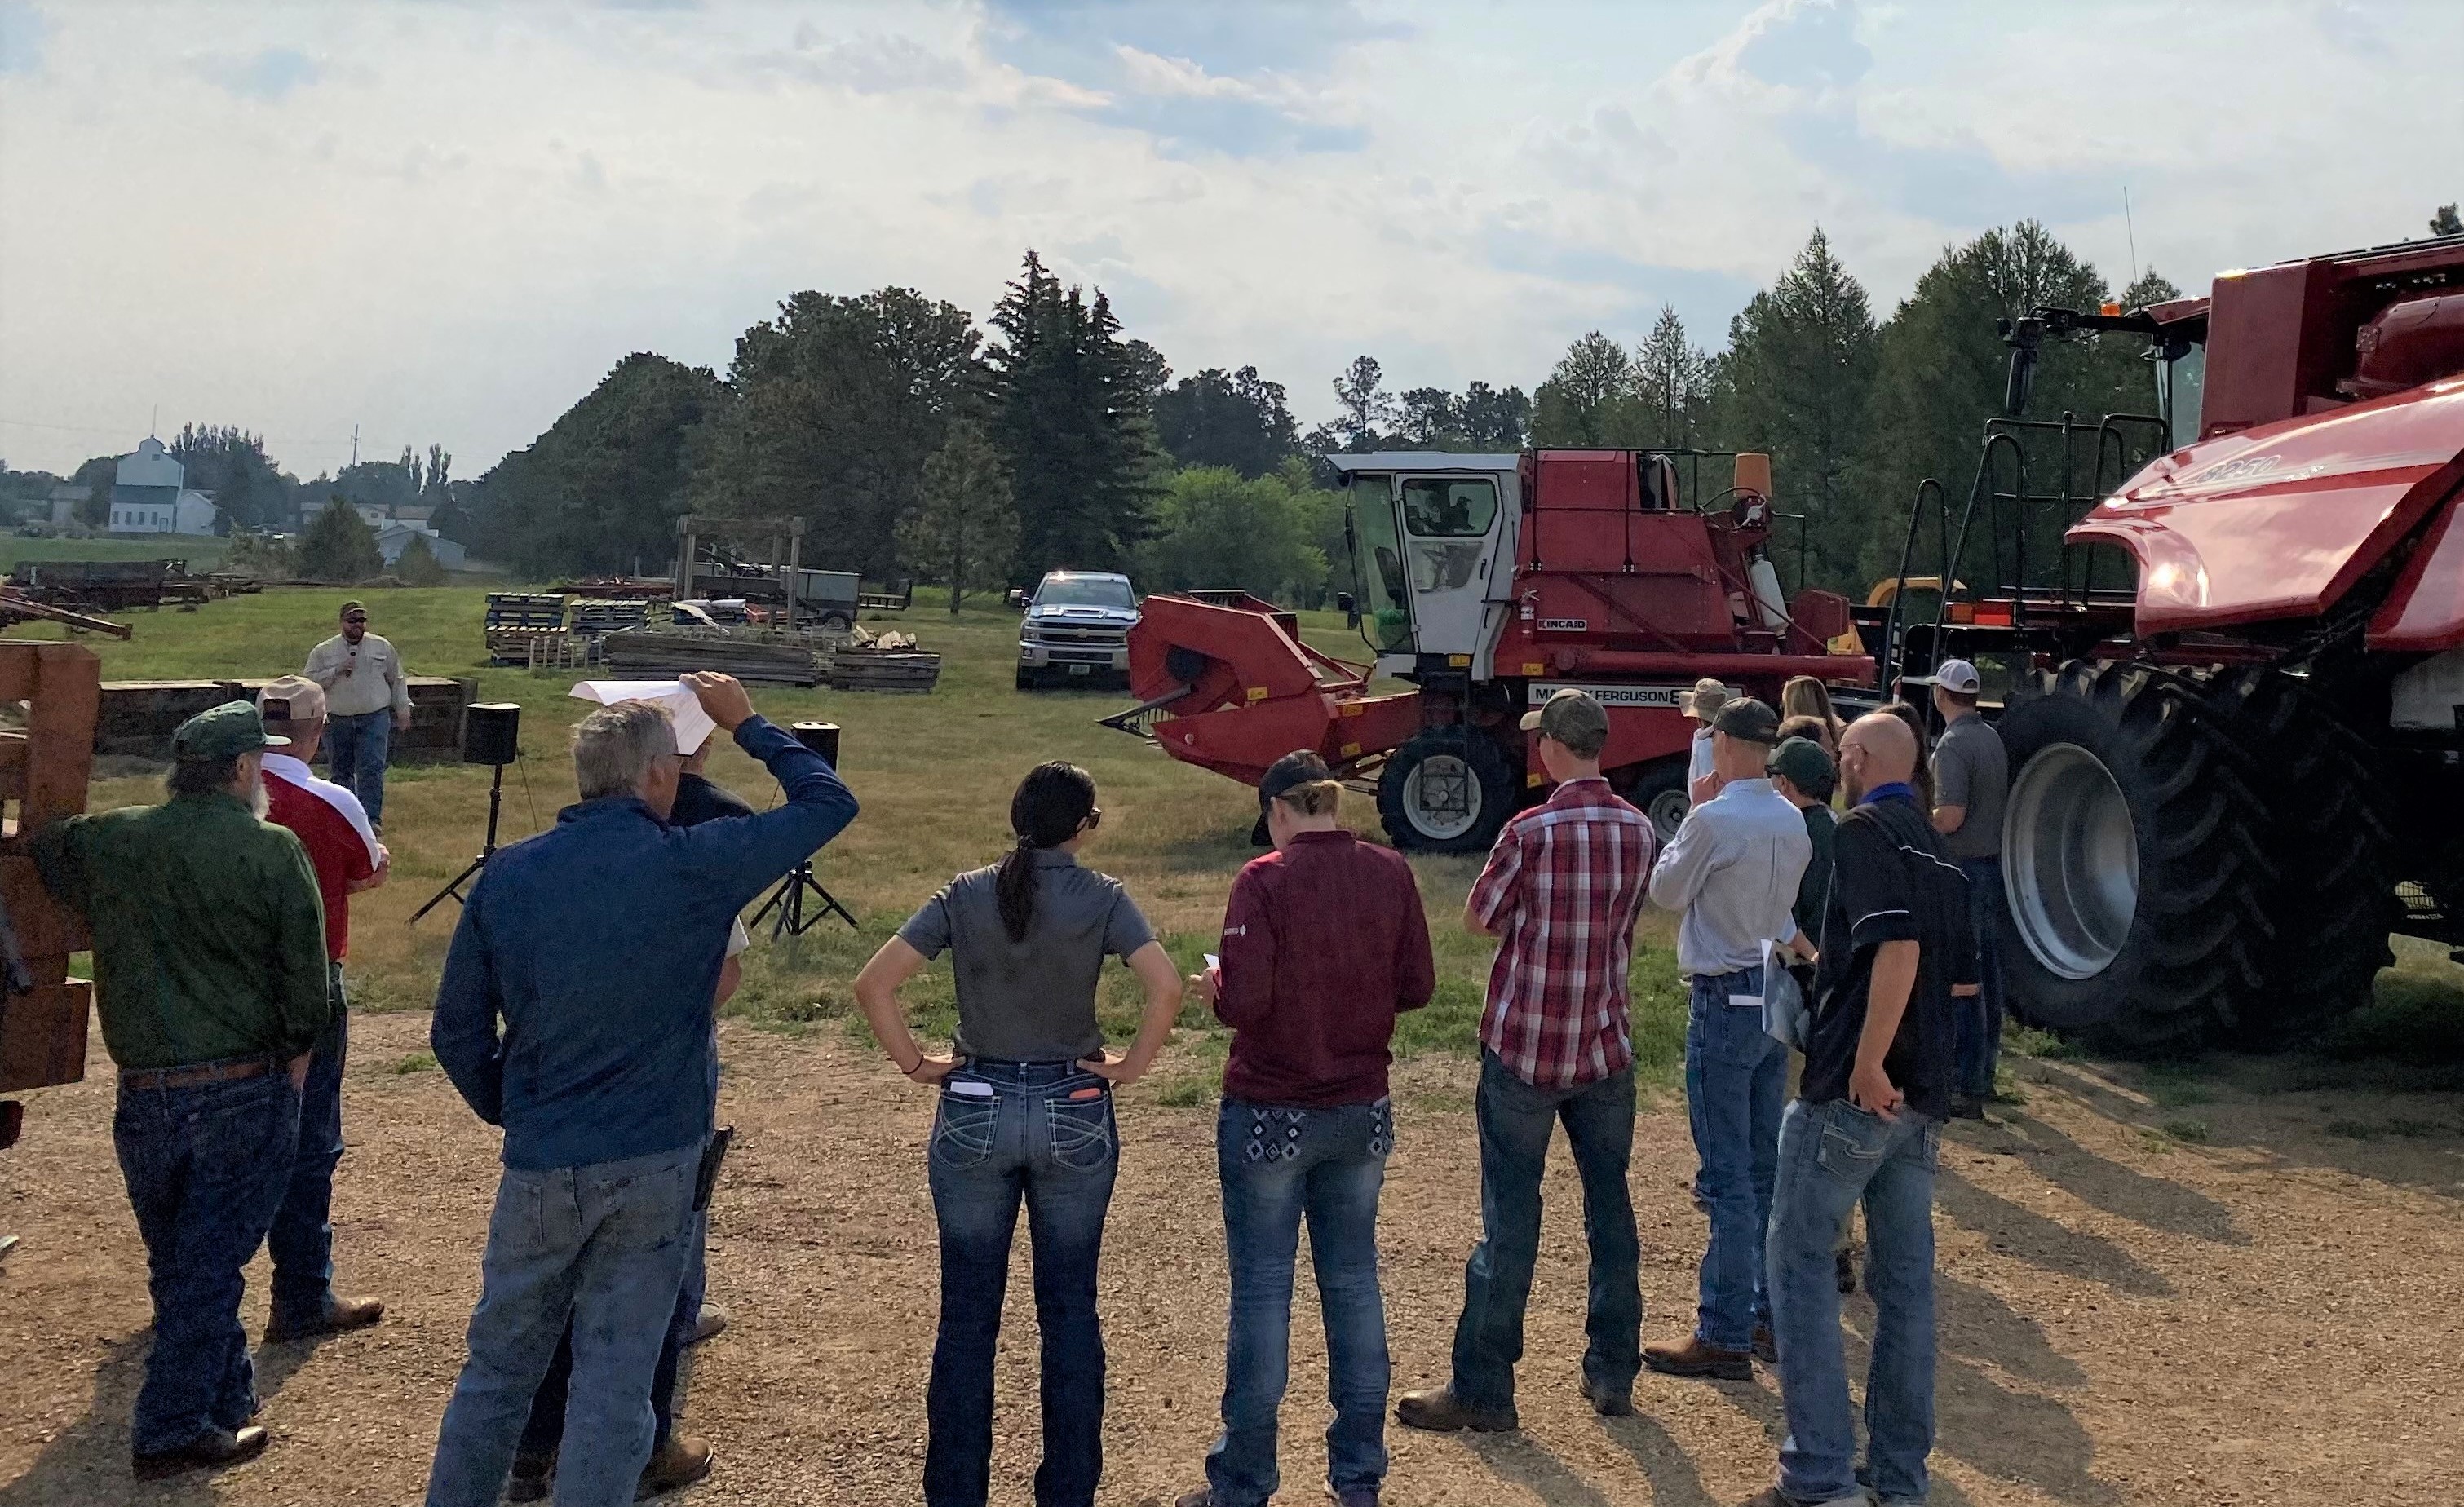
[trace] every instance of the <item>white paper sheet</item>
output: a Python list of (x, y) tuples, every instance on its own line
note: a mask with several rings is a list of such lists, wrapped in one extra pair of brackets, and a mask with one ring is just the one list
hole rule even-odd
[(609, 706), (628, 701), (652, 701), (668, 708), (673, 723), (678, 752), (688, 756), (699, 750), (716, 726), (701, 707), (697, 697), (678, 680), (653, 681), (599, 680), (577, 683), (570, 691), (572, 697)]

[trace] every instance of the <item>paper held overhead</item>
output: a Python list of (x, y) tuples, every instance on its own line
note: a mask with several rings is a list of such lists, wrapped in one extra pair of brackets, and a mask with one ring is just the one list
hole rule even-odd
[(600, 680), (577, 683), (570, 691), (572, 697), (609, 706), (630, 701), (649, 701), (668, 708), (674, 726), (677, 751), (688, 756), (698, 751), (716, 726), (701, 707), (695, 694), (678, 680), (634, 681)]

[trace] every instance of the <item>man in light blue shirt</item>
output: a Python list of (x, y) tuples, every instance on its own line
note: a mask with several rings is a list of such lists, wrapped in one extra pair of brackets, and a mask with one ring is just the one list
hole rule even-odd
[(1712, 720), (1714, 793), (1695, 805), (1655, 866), (1648, 886), (1655, 905), (1682, 911), (1678, 963), (1690, 981), (1691, 1003), (1685, 1067), (1690, 1124), (1700, 1161), (1696, 1196), (1710, 1217), (1710, 1236), (1700, 1271), (1699, 1324), (1685, 1340), (1647, 1344), (1642, 1359), (1653, 1370), (1679, 1376), (1749, 1380), (1756, 1352), (1770, 1360), (1769, 1307), (1763, 1280), (1763, 1234), (1771, 1211), (1788, 1064), (1786, 1048), (1766, 1032), (1762, 1005), (1765, 943), (1802, 957), (1814, 950), (1796, 928), (1792, 909), (1813, 848), (1802, 818), (1765, 774), (1779, 721), (1771, 707), (1750, 697), (1723, 704)]

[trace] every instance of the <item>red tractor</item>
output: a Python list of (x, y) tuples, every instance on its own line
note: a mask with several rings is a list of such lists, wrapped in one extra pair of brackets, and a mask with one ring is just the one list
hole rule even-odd
[[(1384, 826), (1397, 847), (1441, 853), (1485, 850), (1510, 813), (1544, 795), (1545, 778), (1518, 726), (1522, 713), (1565, 685), (1584, 688), (1608, 706), (1612, 728), (1603, 761), (1615, 785), (1669, 834), (1684, 815), (1691, 732), (1683, 700), (1703, 676), (1774, 703), (1785, 679), (1811, 674), (1848, 688), (1872, 684), (1874, 661), (1828, 649), (1850, 623), (1845, 599), (1815, 589), (1785, 597), (1771, 551), (1775, 524), (1768, 456), (1723, 452), (1543, 449), (1513, 454), (1388, 452), (1331, 456), (1347, 488), (1353, 591), (1338, 598), (1375, 656), (1368, 666), (1336, 661), (1303, 644), (1293, 616), (1238, 592), (1149, 597), (1129, 641), (1131, 688), (1142, 704), (1111, 723), (1149, 733), (1173, 756), (1253, 785), (1281, 754), (1314, 748), (1346, 778), (1374, 783)], [(1734, 466), (1727, 484), (1705, 495), (1705, 464)], [(1371, 695), (1375, 677), (1410, 682), (1409, 691)]]
[[(1900, 675), (1958, 656), (1982, 667), (2013, 772), (2002, 859), (2010, 903), (2001, 941), (2013, 1005), (2027, 1018), (2141, 1051), (2294, 1043), (2367, 998), (2393, 932), (2464, 942), (2464, 236), (2448, 237), (2225, 273), (2207, 295), (2132, 311), (2038, 310), (2004, 329), (2013, 355), (2007, 418), (1993, 420), (1964, 508), (1925, 483), (1903, 547), (1902, 588), (1917, 569), (1948, 583), (1923, 621), (1860, 607), (1859, 630)], [(2113, 332), (2146, 336), (2157, 386), (2154, 413), (2036, 421), (2020, 418), (2042, 342)]]

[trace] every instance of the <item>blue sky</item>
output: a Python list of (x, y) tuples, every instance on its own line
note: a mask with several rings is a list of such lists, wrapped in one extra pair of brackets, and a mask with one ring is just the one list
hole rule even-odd
[(984, 314), (1030, 244), (1070, 277), (1095, 283), (1180, 372), (1254, 362), (1312, 420), (1331, 410), (1328, 381), (1355, 353), (1377, 355), (1396, 385), (1538, 382), (1568, 340), (1593, 327), (1633, 339), (1668, 302), (1708, 345), (1819, 223), (1886, 311), (1947, 243), (2034, 214), (2121, 282), (2135, 259), (2195, 286), (2220, 269), (2416, 234), (2432, 207), (2464, 191), (2464, 5), (2279, 0), (2004, 6), (1932, 0), (1658, 0), (1654, 4), (1120, 3), (363, 0), (345, 6), (0, 0), (0, 457), (58, 470), (187, 419), (252, 426), (302, 475), (363, 454), (442, 441), (469, 475), (531, 439), (625, 353), (645, 348), (723, 368), (738, 332), (798, 288), (851, 293), (896, 281)]

